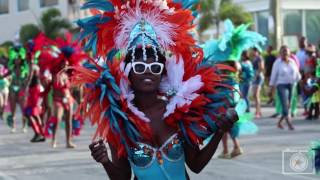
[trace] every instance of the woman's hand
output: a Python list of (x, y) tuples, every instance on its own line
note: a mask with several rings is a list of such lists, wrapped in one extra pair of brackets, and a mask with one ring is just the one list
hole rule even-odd
[(89, 149), (91, 150), (91, 155), (95, 161), (104, 165), (106, 164), (110, 161), (108, 157), (108, 154), (107, 149), (102, 139), (101, 140), (93, 142), (93, 143), (89, 145)]

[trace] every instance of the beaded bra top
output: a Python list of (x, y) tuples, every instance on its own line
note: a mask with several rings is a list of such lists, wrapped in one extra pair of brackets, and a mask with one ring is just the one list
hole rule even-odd
[[(179, 134), (174, 134), (159, 148), (152, 147), (152, 146), (144, 143), (138, 142), (138, 146), (134, 148), (131, 148), (131, 155), (129, 159), (131, 166), (135, 175), (140, 180), (148, 179), (161, 180), (168, 180), (173, 178), (179, 180), (186, 180), (185, 173), (185, 165), (184, 152), (182, 142), (178, 135)], [(156, 174), (158, 176), (153, 176)]]

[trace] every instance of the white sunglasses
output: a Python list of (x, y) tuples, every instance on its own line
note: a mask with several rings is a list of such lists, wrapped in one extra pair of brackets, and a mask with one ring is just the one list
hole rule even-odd
[(144, 74), (148, 68), (150, 72), (155, 75), (160, 75), (162, 73), (164, 66), (164, 64), (156, 62), (150, 63), (150, 64), (142, 62), (132, 62), (132, 67), (135, 74)]

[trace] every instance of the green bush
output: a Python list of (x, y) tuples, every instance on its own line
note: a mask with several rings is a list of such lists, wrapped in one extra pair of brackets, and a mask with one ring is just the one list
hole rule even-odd
[(40, 32), (40, 30), (36, 25), (32, 24), (26, 24), (21, 27), (20, 34), (20, 40), (22, 44), (24, 44), (30, 39), (32, 39), (36, 37)]

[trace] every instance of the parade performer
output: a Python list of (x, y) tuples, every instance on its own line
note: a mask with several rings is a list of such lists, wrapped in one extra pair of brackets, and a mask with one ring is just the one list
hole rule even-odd
[[(234, 105), (233, 97), (235, 80), (226, 72), (233, 72), (234, 68), (222, 64), (211, 66), (209, 59), (203, 59), (203, 51), (198, 46), (189, 31), (194, 27), (192, 12), (186, 8), (193, 6), (193, 1), (166, 1), (162, 0), (152, 1), (144, 1), (134, 0), (126, 1), (114, 0), (110, 1), (92, 0), (84, 4), (83, 9), (92, 8), (94, 16), (78, 21), (78, 25), (82, 28), (80, 37), (87, 40), (86, 47), (92, 49), (97, 57), (105, 57), (106, 61), (101, 67), (92, 60), (90, 65), (74, 68), (73, 83), (81, 85), (85, 84), (84, 95), (84, 101), (80, 106), (86, 116), (98, 127), (95, 136), (103, 138), (111, 148), (112, 160), (109, 160), (107, 150), (103, 140), (93, 142), (90, 146), (93, 158), (102, 164), (110, 179), (131, 179), (131, 169), (138, 180), (150, 179), (173, 179), (180, 180), (189, 179), (186, 169), (185, 164), (194, 172), (199, 173), (211, 159), (224, 133), (229, 130), (238, 118), (236, 112), (228, 107)], [(211, 135), (213, 135), (207, 146), (200, 150), (199, 146)], [(122, 55), (120, 61), (114, 57), (119, 51)]]
[[(221, 38), (217, 40), (214, 39), (207, 42), (202, 46), (204, 50), (204, 57), (211, 60), (212, 64), (226, 63), (235, 68), (236, 72), (232, 73), (232, 74), (236, 80), (241, 81), (240, 77), (244, 81), (248, 81), (244, 83), (248, 83), (249, 79), (247, 79), (249, 75), (241, 76), (241, 71), (244, 70), (243, 74), (244, 73), (249, 73), (246, 68), (242, 69), (240, 64), (241, 56), (244, 52), (250, 48), (254, 47), (258, 47), (260, 50), (260, 44), (265, 44), (266, 38), (259, 34), (251, 31), (247, 31), (247, 28), (249, 28), (250, 24), (242, 25), (235, 27), (230, 20), (226, 20), (224, 24), (225, 31)], [(255, 134), (258, 129), (256, 125), (251, 121), (253, 116), (249, 113), (247, 114), (239, 115), (239, 120), (234, 126), (228, 134), (226, 132), (222, 140), (223, 142), (223, 153), (218, 157), (223, 158), (232, 158), (242, 154), (243, 152), (239, 142), (238, 137), (242, 134)], [(238, 92), (234, 92), (234, 101), (240, 103), (240, 98), (242, 103), (244, 103), (245, 109), (248, 112), (248, 104), (246, 100), (241, 99)], [(227, 141), (228, 137), (229, 133), (233, 142), (234, 147), (233, 151), (229, 154)], [(240, 91), (239, 83), (234, 86), (235, 90)]]
[(40, 54), (37, 61), (39, 65), (40, 69), (40, 80), (42, 87), (43, 85), (44, 91), (42, 92), (43, 102), (42, 104), (43, 108), (42, 107), (43, 111), (41, 118), (43, 124), (46, 124), (51, 116), (53, 109), (53, 100), (52, 79), (53, 79), (51, 69), (52, 68), (51, 64), (54, 63), (59, 56), (60, 51), (56, 45), (56, 43), (52, 40), (47, 37), (46, 37), (44, 33), (39, 33), (37, 37), (33, 40), (35, 45), (34, 50), (35, 53), (40, 52)]
[[(10, 106), (11, 112), (12, 114), (8, 116), (8, 120), (7, 121), (10, 128), (11, 126), (11, 132), (15, 132), (16, 130), (16, 104), (18, 104), (23, 112), (24, 106), (24, 100), (25, 102), (24, 94), (26, 86), (26, 81), (28, 77), (29, 71), (29, 67), (28, 63), (26, 59), (26, 49), (20, 46), (14, 46), (16, 47), (11, 47), (9, 50), (9, 60), (8, 65), (11, 75), (12, 81), (9, 88), (10, 91), (9, 96)], [(27, 121), (25, 117), (22, 117), (23, 123), (23, 129), (22, 127), (23, 132), (27, 132)]]
[(311, 143), (311, 147), (309, 151), (309, 153), (311, 158), (314, 159), (314, 164), (315, 170), (318, 175), (320, 175), (320, 140), (315, 140), (317, 141), (312, 141)]
[(64, 38), (58, 38), (55, 40), (56, 44), (60, 51), (58, 58), (51, 62), (50, 61), (52, 75), (53, 101), (54, 106), (53, 111), (53, 115), (47, 123), (50, 124), (55, 122), (52, 139), (52, 146), (53, 148), (57, 147), (57, 132), (60, 123), (65, 116), (66, 143), (66, 148), (75, 148), (75, 146), (72, 142), (72, 128), (73, 112), (74, 98), (72, 97), (70, 80), (69, 78), (72, 74), (72, 70), (68, 69), (69, 66), (75, 67), (80, 65), (81, 62), (87, 59), (87, 55), (81, 50), (81, 47), (78, 41), (72, 41), (72, 36), (70, 33), (66, 33)]
[(4, 49), (0, 49), (0, 119), (4, 119), (3, 114), (5, 110), (5, 108), (8, 102), (9, 90), (10, 83), (9, 78), (10, 73), (9, 72), (7, 65), (7, 59), (5, 55), (5, 51)]
[(42, 102), (41, 91), (42, 87), (40, 83), (39, 74), (40, 74), (40, 70), (38, 66), (34, 64), (32, 68), (32, 70), (31, 75), (32, 73), (31, 81), (28, 88), (27, 97), (28, 97), (26, 105), (24, 112), (25, 115), (28, 119), (35, 134), (33, 138), (29, 141), (34, 142), (41, 142), (45, 141), (44, 133), (43, 130), (43, 126), (40, 115), (41, 115), (42, 111)]

